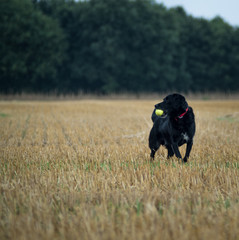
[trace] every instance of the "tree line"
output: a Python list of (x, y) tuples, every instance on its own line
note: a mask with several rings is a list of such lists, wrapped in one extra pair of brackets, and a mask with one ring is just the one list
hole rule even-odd
[(0, 89), (2, 93), (38, 92), (45, 93), (55, 92), (60, 93), (114, 93), (129, 92), (136, 93), (178, 91), (183, 92), (224, 91), (239, 91), (239, 28), (231, 26), (219, 17), (209, 20), (193, 17), (187, 14), (182, 7), (168, 9), (163, 5), (151, 0), (92, 0), (84, 1), (62, 0), (0, 0)]

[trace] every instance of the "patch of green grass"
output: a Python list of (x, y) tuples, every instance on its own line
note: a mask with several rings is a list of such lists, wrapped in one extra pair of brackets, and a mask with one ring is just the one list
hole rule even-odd
[(135, 205), (135, 209), (138, 217), (143, 211), (143, 206), (142, 202), (141, 202), (138, 200), (137, 200)]
[(109, 162), (104, 162), (100, 163), (100, 168), (104, 170), (105, 171), (110, 170), (111, 172), (112, 168), (111, 163)]
[(223, 117), (218, 117), (217, 120), (220, 121), (226, 121), (231, 123), (235, 122), (239, 122), (239, 120), (236, 118), (232, 116), (225, 116)]
[(0, 117), (4, 117), (3, 118), (10, 116), (8, 114), (2, 113), (0, 111)]

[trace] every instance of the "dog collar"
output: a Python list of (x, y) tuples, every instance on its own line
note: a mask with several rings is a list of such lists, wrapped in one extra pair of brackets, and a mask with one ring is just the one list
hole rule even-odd
[(186, 111), (174, 119), (177, 121), (179, 119), (183, 118), (183, 117), (188, 111), (188, 106), (186, 110)]

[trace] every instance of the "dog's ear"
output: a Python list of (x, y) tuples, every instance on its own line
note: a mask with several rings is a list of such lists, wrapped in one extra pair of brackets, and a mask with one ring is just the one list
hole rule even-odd
[(183, 108), (186, 110), (188, 108), (188, 104), (186, 100), (185, 99)]
[(188, 108), (188, 104), (184, 96), (180, 94), (173, 94), (174, 98), (175, 96), (175, 101), (179, 102), (182, 108), (185, 110)]

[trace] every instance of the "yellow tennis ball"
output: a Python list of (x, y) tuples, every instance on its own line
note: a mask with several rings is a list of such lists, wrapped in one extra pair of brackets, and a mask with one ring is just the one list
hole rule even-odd
[(158, 116), (162, 116), (164, 112), (162, 112), (164, 111), (160, 109), (156, 109), (155, 112), (156, 115)]

